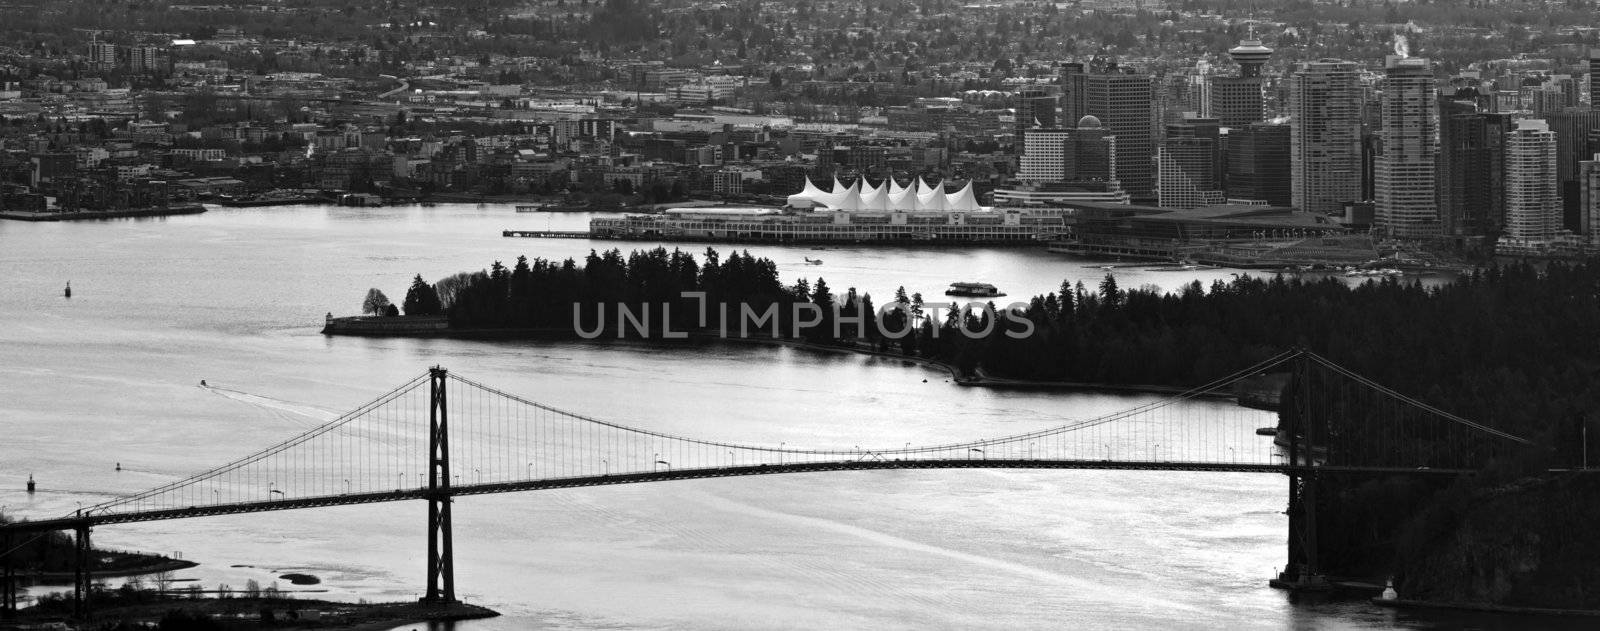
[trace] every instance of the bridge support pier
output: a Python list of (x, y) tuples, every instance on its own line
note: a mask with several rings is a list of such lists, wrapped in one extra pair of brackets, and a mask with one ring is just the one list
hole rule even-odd
[(74, 614), (78, 617), (86, 617), (90, 610), (90, 601), (92, 593), (92, 562), (93, 558), (89, 524), (86, 520), (75, 527), (74, 596)]
[(0, 618), (10, 618), (17, 611), (17, 581), (15, 565), (15, 550), (13, 550), (13, 539), (9, 534), (0, 538)]
[(430, 372), (430, 438), (428, 504), (428, 582), (424, 603), (457, 603), (454, 590), (453, 553), (451, 525), (451, 510), (452, 496), (450, 484), (447, 399), (446, 392), (447, 370), (435, 366)]

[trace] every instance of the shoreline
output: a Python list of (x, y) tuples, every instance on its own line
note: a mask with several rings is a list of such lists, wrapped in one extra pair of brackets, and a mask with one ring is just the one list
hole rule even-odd
[(203, 204), (180, 204), (162, 208), (147, 208), (95, 211), (50, 212), (6, 210), (0, 212), (0, 219), (35, 222), (47, 222), (70, 221), (175, 216), (199, 214), (208, 211)]
[(1450, 603), (1420, 600), (1371, 598), (1370, 602), (1375, 605), (1398, 610), (1414, 609), (1452, 611), (1464, 611), (1513, 615), (1529, 615), (1575, 617), (1600, 617), (1600, 610), (1547, 608), (1471, 603)]
[[(948, 372), (953, 382), (960, 386), (999, 389), (1085, 391), (1169, 395), (1185, 394), (1190, 388), (1149, 384), (1118, 384), (1014, 379), (989, 376), (980, 369), (975, 376), (963, 376), (954, 364), (938, 359), (906, 355), (843, 344), (816, 344), (802, 340), (754, 336), (724, 337), (713, 331), (684, 331), (687, 337), (671, 340), (653, 337), (603, 337), (604, 341), (630, 341), (663, 345), (714, 342), (844, 353), (902, 361)], [(568, 328), (484, 328), (462, 329), (451, 328), (439, 318), (412, 321), (400, 316), (387, 318), (333, 318), (327, 321), (321, 333), (329, 336), (438, 338), (485, 341), (538, 340), (587, 341)], [(1200, 394), (1204, 398), (1237, 398), (1234, 392), (1213, 391)]]
[[(158, 598), (121, 604), (103, 604), (92, 609), (95, 620), (120, 620), (132, 623), (154, 622), (174, 611), (183, 611), (195, 617), (225, 622), (230, 629), (344, 629), (350, 631), (381, 631), (411, 624), (425, 625), (497, 617), (502, 614), (486, 607), (458, 602), (448, 603), (404, 602), (354, 603), (314, 599), (280, 598)], [(70, 620), (69, 612), (55, 610), (43, 611), (30, 607), (20, 610), (3, 624), (28, 625)]]

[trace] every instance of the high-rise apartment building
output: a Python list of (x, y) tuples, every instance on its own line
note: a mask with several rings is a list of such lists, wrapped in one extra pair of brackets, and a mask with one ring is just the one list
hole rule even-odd
[(1590, 248), (1600, 247), (1600, 153), (1596, 153), (1591, 160), (1580, 161), (1578, 174), (1580, 186), (1580, 211), (1582, 219), (1582, 232), (1585, 244)]
[(1599, 148), (1591, 148), (1589, 141), (1590, 134), (1600, 127), (1600, 110), (1588, 108), (1570, 108), (1560, 112), (1547, 114), (1543, 117), (1556, 139), (1558, 192), (1562, 200), (1563, 217), (1564, 225), (1577, 232), (1579, 196), (1577, 173), (1578, 163), (1592, 156)]
[(1381, 102), (1381, 150), (1375, 162), (1375, 227), (1391, 236), (1415, 238), (1437, 235), (1441, 232), (1435, 178), (1438, 156), (1438, 130), (1437, 89), (1430, 62), (1426, 59), (1391, 57), (1387, 62)]
[(1241, 69), (1238, 77), (1216, 77), (1211, 80), (1209, 116), (1219, 119), (1223, 126), (1240, 127), (1263, 119), (1265, 112), (1261, 68), (1270, 58), (1273, 51), (1254, 39), (1246, 39), (1227, 52)]
[(1439, 207), (1443, 234), (1456, 237), (1486, 235), (1498, 229), (1504, 223), (1504, 202), (1505, 144), (1506, 134), (1514, 128), (1511, 114), (1481, 112), (1479, 102), (1446, 96), (1440, 100), (1440, 137), (1438, 166), (1436, 173)]
[(1291, 190), (1291, 125), (1271, 122), (1257, 122), (1243, 127), (1231, 128), (1227, 136), (1226, 159), (1227, 171), (1225, 192), (1228, 199), (1249, 202), (1261, 202), (1276, 206), (1290, 206), (1293, 202)]
[(89, 49), (88, 60), (90, 65), (98, 67), (106, 68), (115, 66), (117, 61), (116, 50), (116, 46), (112, 44), (96, 42), (90, 45)]
[(1506, 214), (1505, 237), (1520, 242), (1547, 243), (1554, 239), (1562, 229), (1561, 208), (1557, 193), (1556, 166), (1556, 139), (1545, 120), (1538, 119), (1518, 120), (1516, 128), (1508, 133), (1506, 140), (1505, 210)]
[(1290, 77), (1289, 113), (1291, 121), (1292, 204), (1302, 210), (1327, 215), (1343, 213), (1344, 202), (1360, 200), (1362, 181), (1362, 90), (1358, 80), (1359, 67), (1353, 62), (1326, 59), (1304, 63)]
[(1065, 99), (1062, 114), (1065, 120), (1078, 120), (1085, 116), (1094, 116), (1115, 137), (1118, 161), (1117, 172), (1123, 186), (1135, 201), (1154, 199), (1154, 159), (1153, 134), (1156, 115), (1154, 102), (1153, 81), (1150, 75), (1118, 71), (1114, 66), (1101, 73), (1072, 72), (1063, 75)]

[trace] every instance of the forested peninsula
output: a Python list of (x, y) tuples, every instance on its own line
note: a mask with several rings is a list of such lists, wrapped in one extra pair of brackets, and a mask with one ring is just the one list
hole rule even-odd
[[(739, 330), (740, 306), (759, 313), (775, 304), (780, 332), (812, 344), (876, 351), (952, 364), (962, 374), (1044, 381), (1192, 387), (1295, 347), (1307, 349), (1399, 392), (1532, 442), (1499, 459), (1479, 474), (1436, 483), (1405, 478), (1372, 479), (1329, 490), (1320, 501), (1321, 542), (1329, 572), (1351, 576), (1396, 576), (1403, 595), (1438, 601), (1533, 607), (1600, 609), (1600, 548), (1570, 541), (1570, 533), (1592, 524), (1600, 487), (1583, 472), (1550, 473), (1550, 469), (1582, 469), (1585, 442), (1600, 439), (1600, 283), (1600, 261), (1503, 264), (1484, 268), (1437, 288), (1388, 279), (1351, 286), (1335, 278), (1241, 277), (1205, 286), (1195, 282), (1176, 292), (1120, 288), (1110, 275), (1096, 287), (1064, 283), (1059, 290), (1009, 306), (933, 313), (947, 303), (898, 292), (887, 309), (853, 288), (837, 293), (821, 278), (783, 284), (773, 261), (740, 253), (657, 250), (592, 252), (584, 261), (519, 260), (512, 266), (455, 275), (432, 284), (416, 278), (405, 302), (407, 315), (447, 318), (449, 329), (620, 332), (600, 317), (601, 305), (672, 305), (664, 322), (658, 309), (648, 332)], [(820, 306), (825, 320), (793, 329), (795, 304)], [(714, 306), (702, 320), (701, 303)]]

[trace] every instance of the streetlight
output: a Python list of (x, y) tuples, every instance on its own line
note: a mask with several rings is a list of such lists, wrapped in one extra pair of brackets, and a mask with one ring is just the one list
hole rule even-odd
[(603, 475), (609, 475), (609, 464), (607, 459), (602, 459), (602, 462), (604, 469)]
[(1035, 442), (1030, 442), (1028, 446), (1028, 459), (1033, 461), (1034, 457), (1033, 455), (1034, 447)]
[(780, 467), (783, 464), (784, 450), (787, 442), (780, 442), (780, 448), (778, 454)]
[(481, 469), (474, 468), (475, 474), (476, 472), (477, 483), (482, 484), (482, 478)]
[(343, 479), (346, 487), (346, 494), (349, 494), (351, 490), (351, 481), (348, 479)]
[(532, 462), (527, 463), (527, 478), (532, 479), (533, 477), (532, 468), (535, 464)]
[(1109, 444), (1103, 442), (1106, 452), (1106, 456), (1105, 461), (1109, 462), (1111, 459), (1111, 452)]
[(404, 476), (404, 472), (400, 473), (397, 473), (397, 491), (403, 488), (404, 482), (403, 483)]
[(735, 452), (733, 450), (729, 450), (728, 452), (730, 456), (730, 466), (735, 466), (737, 465)]

